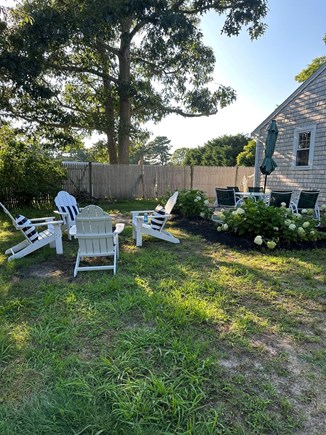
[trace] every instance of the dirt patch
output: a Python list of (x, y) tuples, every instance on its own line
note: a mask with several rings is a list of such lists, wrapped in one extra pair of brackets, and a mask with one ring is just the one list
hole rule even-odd
[(34, 265), (30, 265), (28, 268), (24, 269), (23, 278), (73, 278), (74, 261), (69, 261), (66, 257), (62, 256), (58, 256), (50, 260), (52, 261), (45, 261)]
[[(190, 219), (182, 217), (175, 217), (173, 220), (174, 226), (195, 235), (202, 236), (208, 243), (216, 243), (236, 249), (241, 250), (262, 249), (255, 244), (252, 239), (241, 237), (233, 233), (221, 232), (217, 232), (217, 225), (215, 222), (209, 221), (199, 218), (192, 218)], [(309, 250), (319, 248), (326, 248), (326, 239), (325, 239), (314, 242), (305, 242), (298, 244), (284, 245), (279, 246), (279, 249), (296, 250)]]

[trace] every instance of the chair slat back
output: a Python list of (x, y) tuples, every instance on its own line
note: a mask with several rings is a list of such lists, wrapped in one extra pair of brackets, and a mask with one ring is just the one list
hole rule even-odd
[(272, 191), (270, 195), (269, 205), (275, 207), (281, 207), (282, 203), (285, 203), (287, 208), (290, 206), (291, 198), (293, 192), (291, 191)]
[(21, 233), (28, 242), (30, 244), (32, 244), (32, 242), (26, 233), (26, 227), (25, 230), (20, 226), (18, 225), (15, 219), (6, 207), (0, 202), (0, 204), (5, 214), (7, 214), (11, 220), (13, 225), (14, 226), (16, 230), (20, 231)]
[(232, 207), (236, 205), (235, 193), (234, 189), (230, 189), (216, 188), (215, 190), (216, 194), (216, 198), (217, 204), (218, 207), (223, 206), (227, 206)]
[(17, 226), (16, 222), (14, 218), (6, 207), (0, 202), (0, 204), (4, 212), (4, 213), (8, 215), (12, 221), (12, 222), (16, 229), (20, 229)]
[(113, 253), (114, 247), (114, 236), (112, 232), (112, 221), (110, 216), (99, 207), (94, 205), (91, 205), (84, 208), (76, 217), (76, 238), (78, 238), (80, 254), (85, 256), (106, 255), (109, 253)]
[(306, 191), (302, 190), (299, 197), (298, 204), (298, 209), (314, 209), (320, 192), (318, 191)]
[(166, 204), (164, 208), (165, 208), (165, 212), (168, 214), (171, 214), (172, 210), (176, 203), (178, 196), (179, 192), (177, 190), (169, 199)]
[(58, 208), (58, 211), (64, 213), (68, 213), (68, 219), (65, 215), (61, 216), (64, 223), (65, 224), (69, 223), (66, 221), (74, 222), (76, 217), (77, 216), (79, 212), (79, 208), (75, 197), (69, 194), (68, 192), (64, 191), (59, 191), (55, 199), (55, 203), (57, 208)]

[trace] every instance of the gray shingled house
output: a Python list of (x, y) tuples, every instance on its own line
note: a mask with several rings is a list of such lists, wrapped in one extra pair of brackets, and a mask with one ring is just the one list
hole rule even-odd
[(268, 128), (272, 119), (276, 120), (279, 133), (273, 158), (278, 166), (275, 170), (267, 179), (267, 190), (271, 189), (300, 191), (301, 189), (312, 190), (320, 190), (320, 202), (326, 202), (326, 64), (324, 64), (294, 92), (251, 133), (256, 142), (255, 177), (254, 185), (263, 186), (265, 177), (261, 173), (259, 168), (264, 157), (265, 142)]

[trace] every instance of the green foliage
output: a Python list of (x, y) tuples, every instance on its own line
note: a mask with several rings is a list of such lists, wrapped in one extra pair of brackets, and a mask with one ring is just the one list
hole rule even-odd
[(54, 196), (61, 188), (63, 179), (65, 175), (63, 170), (60, 167), (60, 162), (54, 160), (52, 156), (46, 153), (40, 145), (33, 143), (29, 143), (17, 134), (9, 126), (5, 126), (0, 129), (0, 177), (1, 181), (0, 192), (0, 198), (4, 201), (10, 197), (18, 199), (20, 204), (29, 204), (34, 200), (44, 199), (50, 196)]
[(183, 166), (185, 165), (185, 160), (187, 153), (190, 149), (191, 148), (187, 148), (183, 147), (183, 148), (176, 149), (173, 153), (171, 157), (170, 164), (174, 165)]
[[(326, 56), (319, 56), (321, 57), (314, 58), (310, 64), (299, 73), (295, 76), (295, 80), (300, 83), (304, 82), (306, 80), (316, 71), (323, 65), (326, 63)], [(326, 33), (323, 39), (323, 40), (326, 45)]]
[(240, 152), (242, 152), (249, 139), (246, 135), (239, 134), (237, 135), (225, 135), (209, 141), (202, 147), (199, 147), (195, 149), (190, 149), (187, 153), (185, 159), (185, 165), (218, 166), (235, 166), (237, 162), (237, 157)]
[(250, 198), (245, 200), (241, 206), (235, 210), (231, 211), (223, 211), (222, 216), (223, 224), (218, 226), (218, 231), (228, 231), (236, 233), (240, 236), (251, 237), (257, 245), (266, 244), (268, 248), (273, 249), (278, 243), (285, 244), (298, 243), (306, 241), (315, 241), (318, 237), (318, 232), (316, 229), (318, 222), (314, 220), (311, 213), (303, 215), (298, 215), (292, 214), (291, 210), (284, 207), (275, 208), (277, 207), (267, 206), (262, 200), (256, 201)]
[(173, 211), (182, 215), (186, 217), (201, 217), (206, 219), (210, 218), (212, 214), (212, 210), (209, 206), (209, 202), (206, 196), (203, 191), (194, 189), (185, 190), (179, 191), (178, 199)]
[(326, 204), (323, 204), (320, 208), (320, 226), (322, 227), (326, 227)]
[(111, 163), (129, 163), (129, 147), (141, 125), (149, 120), (158, 121), (170, 113), (190, 117), (207, 116), (215, 113), (235, 100), (235, 90), (222, 85), (211, 90), (215, 59), (212, 49), (204, 45), (200, 22), (201, 16), (209, 10), (225, 15), (225, 21), (222, 32), (229, 36), (238, 35), (241, 28), (246, 27), (251, 38), (256, 38), (264, 32), (265, 26), (261, 21), (267, 14), (267, 0), (232, 2), (227, 6), (214, 0), (198, 1), (153, 0), (148, 1), (56, 0), (30, 0), (17, 5), (8, 18), (0, 39), (0, 61), (2, 76), (1, 110), (3, 116), (13, 116), (24, 120), (40, 129), (46, 126), (66, 130), (78, 129), (82, 132), (96, 131), (106, 135)]
[(244, 147), (242, 152), (240, 152), (236, 158), (236, 162), (238, 166), (244, 166), (249, 167), (254, 166), (255, 162), (256, 145), (256, 141), (254, 140), (250, 140)]

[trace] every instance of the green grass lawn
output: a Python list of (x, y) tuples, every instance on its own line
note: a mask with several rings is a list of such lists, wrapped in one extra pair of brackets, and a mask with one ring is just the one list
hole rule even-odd
[[(57, 256), (54, 249), (44, 248), (23, 259), (8, 263), (4, 251), (22, 238), (0, 213), (0, 434), (217, 434), (325, 434), (325, 326), (323, 314), (326, 284), (326, 250), (298, 251), (242, 252), (218, 245), (208, 245), (201, 239), (169, 225), (170, 229), (182, 241), (178, 246), (144, 236), (143, 248), (136, 248), (131, 237), (131, 227), (127, 226), (120, 238), (120, 258), (115, 278), (110, 271), (82, 272), (74, 280), (73, 272), (77, 243), (64, 237), (64, 256)], [(135, 201), (100, 204), (104, 209), (127, 214), (129, 210), (153, 207), (154, 202)], [(29, 217), (51, 215), (51, 210), (24, 210)]]

